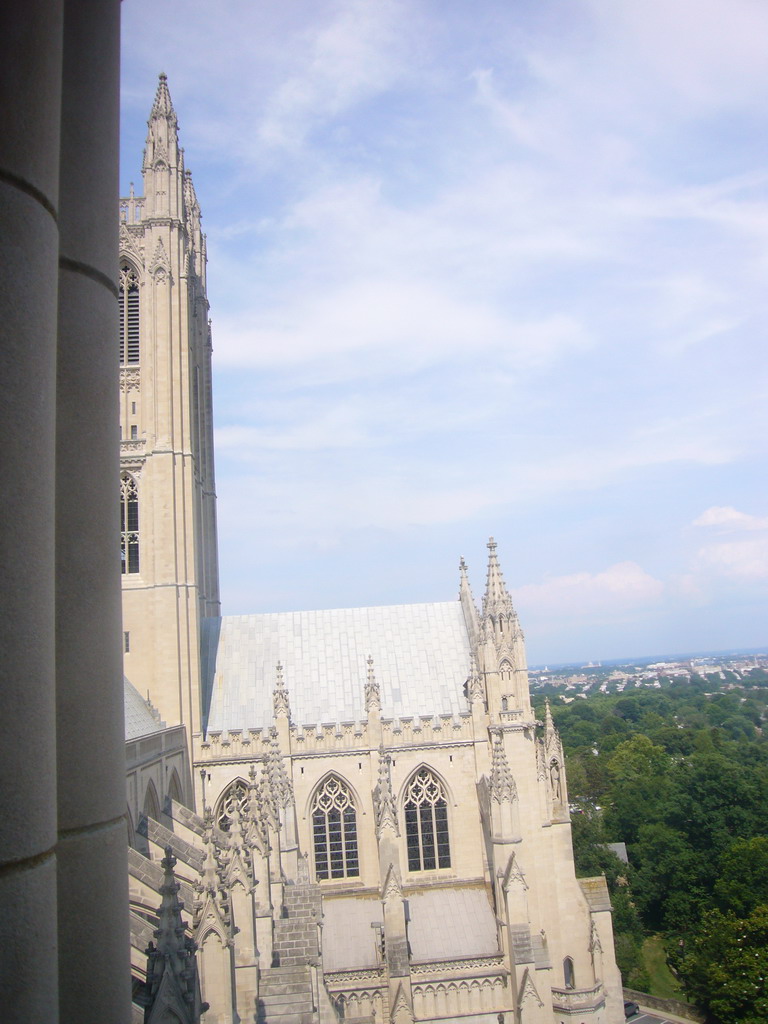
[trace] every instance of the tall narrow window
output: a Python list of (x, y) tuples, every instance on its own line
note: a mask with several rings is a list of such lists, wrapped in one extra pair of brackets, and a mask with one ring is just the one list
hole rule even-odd
[(138, 492), (135, 480), (129, 474), (124, 474), (121, 478), (121, 558), (123, 574), (139, 573), (139, 523)]
[(318, 880), (359, 876), (359, 865), (355, 809), (349, 789), (337, 775), (329, 775), (317, 791), (312, 802), (312, 818), (315, 871)]
[(120, 340), (120, 363), (138, 363), (140, 355), (139, 286), (138, 278), (135, 271), (125, 262), (120, 269), (119, 318)]
[(450, 854), (446, 799), (442, 784), (428, 768), (420, 768), (411, 779), (406, 789), (404, 802), (406, 839), (409, 871), (431, 870), (450, 867)]
[(575, 981), (574, 963), (571, 957), (566, 957), (563, 962), (563, 967), (565, 987), (567, 989), (572, 989), (576, 988)]

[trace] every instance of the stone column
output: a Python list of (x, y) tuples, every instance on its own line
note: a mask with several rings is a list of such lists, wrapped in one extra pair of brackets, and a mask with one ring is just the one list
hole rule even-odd
[(0, 745), (0, 907), (0, 986), (3, 1020), (9, 1024), (55, 1024), (58, 1019), (56, 907), (56, 806), (54, 607), (54, 476), (59, 128), (61, 90), (62, 0), (30, 0), (23, 4), (0, 4), (0, 111), (0, 323), (4, 368), (0, 378), (0, 434), (2, 438), (0, 526), (0, 596), (0, 671), (2, 675), (3, 736)]
[[(127, 897), (127, 849), (125, 817), (123, 691), (122, 683), (118, 497), (118, 392), (117, 237), (119, 90), (119, 0), (65, 0), (61, 111), (59, 293), (56, 417), (56, 608), (58, 843), (58, 890), (60, 1015), (63, 1021), (109, 1020), (116, 1023), (130, 1021), (130, 970)], [(82, 974), (84, 949), (99, 951), (88, 959), (87, 978)]]

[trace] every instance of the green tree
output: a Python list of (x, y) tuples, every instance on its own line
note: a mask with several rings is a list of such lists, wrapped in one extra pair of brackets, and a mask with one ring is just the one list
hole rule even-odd
[(714, 895), (721, 909), (731, 911), (739, 917), (746, 917), (759, 905), (768, 906), (768, 836), (757, 836), (749, 839), (736, 840), (723, 854), (720, 860), (719, 875), (714, 887)]
[(768, 1018), (768, 906), (757, 907), (746, 919), (740, 919), (731, 913), (724, 914), (718, 910), (709, 911), (704, 916), (690, 949), (679, 963), (679, 972), (688, 994), (720, 1024), (764, 1024)]

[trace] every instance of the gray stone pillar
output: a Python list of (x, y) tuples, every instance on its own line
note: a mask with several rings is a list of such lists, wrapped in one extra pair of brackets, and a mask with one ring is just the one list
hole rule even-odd
[(58, 235), (57, 229), (62, 3), (55, 0), (30, 0), (23, 4), (0, 4), (0, 333), (4, 366), (0, 379), (0, 487), (3, 497), (0, 507), (0, 662), (3, 727), (0, 747), (0, 983), (3, 1020), (9, 1024), (52, 1024), (58, 1021), (56, 907), (56, 807), (54, 629), (54, 454), (56, 323)]
[[(59, 222), (60, 229), (56, 447), (56, 611), (58, 826), (58, 890), (60, 1014), (63, 1021), (108, 1021), (118, 1024), (130, 1021), (130, 973), (127, 890), (119, 539), (119, 484), (117, 250), (119, 83), (119, 0), (65, 0)], [(84, 974), (83, 949), (95, 951)]]

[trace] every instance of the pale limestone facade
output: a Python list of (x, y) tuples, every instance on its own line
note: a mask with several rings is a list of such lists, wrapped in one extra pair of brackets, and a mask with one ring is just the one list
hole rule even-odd
[(129, 196), (121, 204), (122, 330), (122, 492), (125, 673), (175, 729), (164, 729), (133, 690), (125, 696), (135, 710), (128, 787), (132, 847), (129, 858), (134, 988), (137, 1004), (146, 999), (144, 951), (153, 934), (167, 848), (173, 851), (189, 933), (197, 944), (205, 1023), (462, 1021), (466, 1024), (618, 1024), (624, 1017), (605, 880), (575, 878), (563, 750), (549, 713), (537, 723), (530, 702), (523, 635), (491, 540), (483, 605), (476, 606), (463, 562), (458, 601), (437, 604), (220, 618), (218, 612), (210, 389), (210, 346), (199, 208), (181, 158), (167, 83), (162, 75), (150, 120), (144, 167), (145, 197)]
[(200, 731), (200, 620), (219, 613), (212, 422), (211, 342), (206, 291), (206, 248), (194, 186), (178, 143), (177, 122), (163, 75), (151, 113), (143, 164), (144, 197), (129, 196), (120, 203), (120, 423), (124, 660), (126, 673), (142, 695), (148, 692), (168, 725), (186, 725), (191, 733)]

